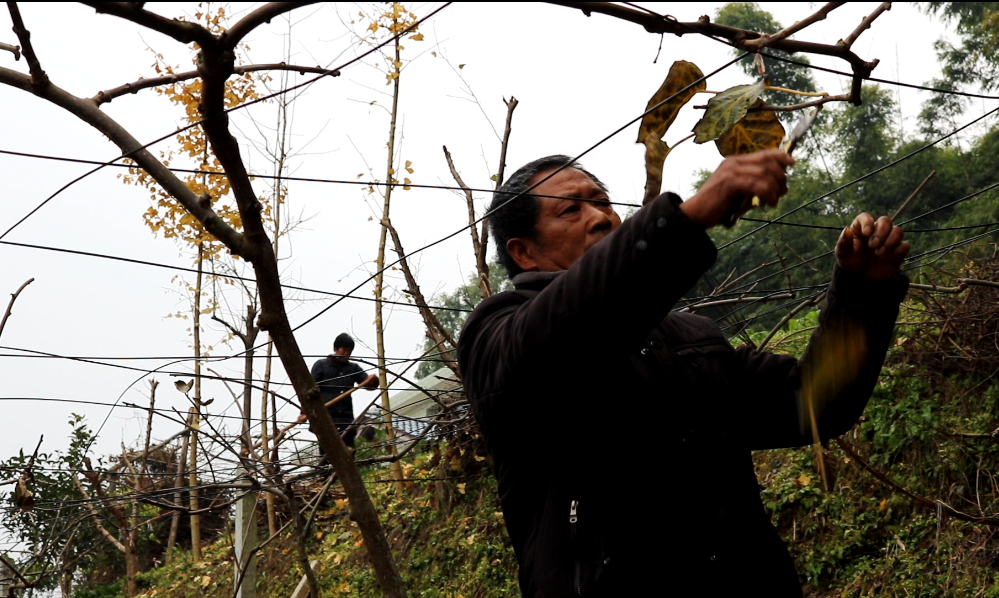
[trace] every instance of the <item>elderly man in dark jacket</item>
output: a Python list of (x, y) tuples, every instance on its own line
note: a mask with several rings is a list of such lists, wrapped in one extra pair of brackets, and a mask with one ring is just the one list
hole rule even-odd
[[(565, 156), (542, 158), (516, 172), (495, 197), (491, 222), (498, 252), (516, 288), (483, 300), (464, 325), (459, 344), (459, 360), (466, 391), (493, 458), (505, 521), (519, 562), (521, 591), (528, 597), (584, 596), (801, 597), (794, 565), (763, 508), (750, 450), (809, 445), (814, 440), (801, 392), (802, 368), (820, 368), (834, 357), (835, 336), (852, 330), (854, 368), (839, 368), (827, 396), (813, 411), (822, 439), (842, 435), (858, 420), (875, 385), (909, 281), (897, 271), (910, 248), (890, 219), (861, 214), (841, 235), (835, 250), (837, 263), (815, 333), (803, 359), (732, 347), (712, 319), (671, 311), (715, 261), (716, 249), (704, 230), (722, 222), (732, 205), (754, 195), (772, 206), (786, 190), (784, 169), (794, 161), (778, 151), (729, 158), (686, 203), (668, 192), (651, 201), (623, 224), (611, 206), (603, 183)], [(607, 441), (610, 426), (627, 420), (635, 433), (618, 445)]]

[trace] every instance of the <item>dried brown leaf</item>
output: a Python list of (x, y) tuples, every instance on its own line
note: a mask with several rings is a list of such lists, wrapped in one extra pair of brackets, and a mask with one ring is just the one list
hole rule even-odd
[[(785, 135), (785, 130), (774, 112), (769, 110), (751, 110), (720, 137), (714, 141), (720, 153), (727, 157), (733, 155), (746, 154), (768, 149), (777, 148)], [(755, 108), (763, 105), (763, 100), (758, 99), (751, 108)]]
[[(668, 99), (665, 103), (645, 115), (641, 122), (637, 142), (646, 145), (646, 168), (647, 180), (645, 190), (645, 203), (660, 194), (663, 164), (671, 149), (662, 139), (666, 132), (675, 120), (679, 111), (696, 93), (705, 89), (705, 83), (701, 81), (695, 85), (691, 85), (704, 75), (695, 64), (685, 61), (675, 61), (671, 67), (665, 80), (646, 106), (647, 111)], [(680, 93), (687, 85), (691, 88)]]

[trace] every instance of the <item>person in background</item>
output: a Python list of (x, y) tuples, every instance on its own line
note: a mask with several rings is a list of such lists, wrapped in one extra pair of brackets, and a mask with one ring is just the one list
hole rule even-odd
[[(318, 361), (312, 366), (311, 373), (320, 390), (322, 401), (326, 403), (348, 391), (355, 385), (373, 391), (378, 385), (378, 378), (375, 374), (369, 375), (357, 364), (348, 360), (355, 346), (354, 340), (346, 333), (341, 333), (334, 341), (332, 354)], [(353, 421), (354, 417), (351, 397), (347, 396), (327, 408), (330, 415), (342, 435), (346, 445), (353, 448), (356, 435), (356, 427), (345, 431)]]

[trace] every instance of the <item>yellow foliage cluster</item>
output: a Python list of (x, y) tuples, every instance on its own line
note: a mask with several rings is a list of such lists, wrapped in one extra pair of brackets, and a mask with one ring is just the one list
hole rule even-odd
[[(418, 16), (407, 9), (402, 2), (388, 3), (388, 8), (372, 18), (361, 12), (358, 16), (371, 18), (371, 22), (367, 26), (366, 32), (373, 39), (382, 29), (393, 35), (406, 32), (412, 41), (423, 41), (424, 37), (413, 25), (418, 22)], [(399, 77), (403, 64), (403, 60), (387, 55), (385, 59), (387, 68), (386, 75), (386, 85), (390, 84)], [(396, 40), (396, 50), (401, 51), (405, 48)]]
[[(235, 229), (242, 229), (241, 217), (232, 195), (228, 178), (224, 175), (222, 166), (211, 150), (204, 130), (197, 125), (176, 135), (177, 148), (160, 153), (165, 166), (181, 157), (194, 162), (199, 173), (191, 173), (183, 179), (195, 195), (208, 194), (213, 209), (222, 220)], [(206, 259), (218, 257), (224, 247), (211, 234), (143, 169), (133, 165), (121, 178), (124, 182), (145, 187), (150, 193), (150, 207), (143, 213), (143, 220), (153, 233), (195, 247), (202, 245)], [(199, 106), (204, 86), (199, 78), (155, 88), (156, 92), (184, 110), (183, 124), (192, 124), (201, 121)], [(270, 79), (265, 75), (247, 73), (231, 77), (226, 83), (224, 102), (225, 108), (232, 108), (258, 98), (257, 84)], [(226, 19), (225, 7), (220, 7), (211, 14), (203, 10), (203, 3), (194, 18), (214, 34), (225, 31)], [(163, 54), (157, 54), (153, 69), (159, 75), (169, 75), (178, 73), (178, 68), (164, 63)], [(271, 220), (272, 204), (269, 198), (259, 197), (264, 221)], [(283, 197), (283, 193), (279, 193), (279, 202)]]

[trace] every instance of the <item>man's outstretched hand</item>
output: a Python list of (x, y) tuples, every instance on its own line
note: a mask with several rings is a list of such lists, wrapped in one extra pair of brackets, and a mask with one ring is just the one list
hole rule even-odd
[(788, 192), (785, 169), (794, 164), (794, 158), (778, 150), (768, 150), (750, 154), (733, 156), (724, 160), (715, 172), (708, 178), (695, 195), (681, 205), (681, 210), (692, 220), (708, 229), (722, 222), (733, 203), (742, 203), (753, 197), (758, 197), (764, 206), (776, 206), (781, 196)]
[(851, 225), (844, 229), (837, 242), (835, 250), (838, 265), (845, 270), (861, 273), (869, 280), (882, 281), (892, 277), (898, 272), (901, 265), (910, 250), (909, 242), (903, 240), (903, 232), (901, 228), (893, 225), (892, 219), (884, 215), (876, 220), (869, 213), (860, 213)]

